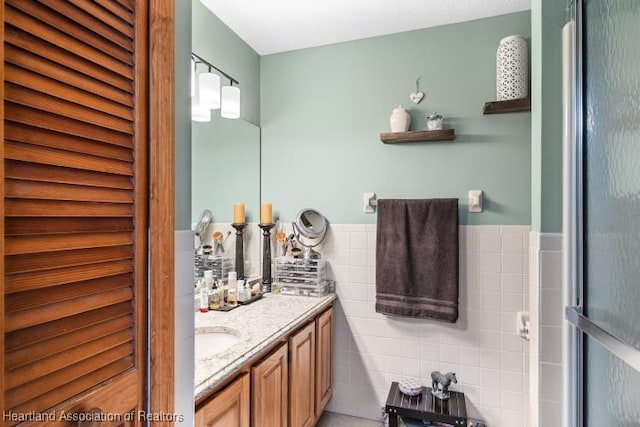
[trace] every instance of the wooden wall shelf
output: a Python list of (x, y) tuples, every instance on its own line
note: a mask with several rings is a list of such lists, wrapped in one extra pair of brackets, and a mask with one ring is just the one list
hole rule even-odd
[(518, 112), (531, 111), (531, 98), (523, 98), (521, 99), (510, 100), (504, 101), (497, 101), (485, 102), (483, 112), (486, 116), (486, 114), (496, 114)]
[(397, 132), (392, 132), (380, 133), (380, 140), (386, 144), (433, 141), (446, 141), (455, 139), (454, 129), (446, 129), (442, 130), (417, 131)]

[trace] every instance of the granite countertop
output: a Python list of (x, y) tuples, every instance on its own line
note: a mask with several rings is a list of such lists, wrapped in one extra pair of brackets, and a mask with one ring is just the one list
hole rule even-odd
[(335, 293), (322, 297), (318, 297), (266, 294), (263, 298), (251, 304), (239, 307), (229, 312), (210, 311), (206, 313), (195, 313), (195, 328), (218, 328), (222, 330), (235, 330), (240, 332), (239, 341), (224, 351), (212, 356), (195, 360), (195, 396), (196, 400), (206, 396), (218, 383), (232, 375), (243, 365), (255, 355), (307, 321), (330, 305), (335, 298)]

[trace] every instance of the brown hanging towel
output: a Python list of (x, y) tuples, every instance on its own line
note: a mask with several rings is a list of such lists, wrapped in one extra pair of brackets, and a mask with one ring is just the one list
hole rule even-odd
[(383, 199), (378, 201), (376, 261), (376, 312), (390, 315), (433, 319), (448, 322), (455, 323), (458, 317), (459, 275), (458, 199), (423, 199), (419, 200)]

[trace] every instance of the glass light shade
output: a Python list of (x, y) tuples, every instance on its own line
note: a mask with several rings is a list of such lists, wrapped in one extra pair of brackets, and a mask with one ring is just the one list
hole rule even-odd
[(240, 117), (240, 90), (238, 87), (230, 86), (226, 86), (222, 88), (222, 94), (221, 117), (231, 119), (236, 119)]
[(191, 111), (192, 121), (199, 122), (207, 122), (211, 120), (211, 109), (206, 106), (204, 106), (198, 102), (198, 98), (194, 97), (192, 100)]
[(211, 73), (201, 73), (199, 76), (199, 103), (203, 106), (213, 109), (220, 109), (220, 78), (217, 74)]
[(190, 94), (191, 98), (195, 97), (196, 93), (196, 64), (192, 57), (191, 62), (191, 92)]

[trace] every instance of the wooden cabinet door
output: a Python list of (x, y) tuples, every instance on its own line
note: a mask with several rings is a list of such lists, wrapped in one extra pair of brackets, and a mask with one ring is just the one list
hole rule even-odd
[(288, 347), (285, 343), (269, 356), (251, 368), (251, 392), (252, 396), (251, 417), (251, 426), (256, 427), (287, 427), (288, 389)]
[(22, 414), (54, 414), (37, 425), (78, 425), (73, 419), (60, 418), (62, 413), (84, 412), (97, 407), (112, 418), (120, 414), (114, 425), (142, 424), (145, 420), (136, 411), (144, 409), (146, 347), (148, 188), (148, 0), (62, 1), (0, 0), (3, 22), (3, 142), (0, 193), (4, 197), (0, 211), (5, 235), (0, 247), (2, 281), (0, 303), (3, 313), (0, 336), (3, 391), (0, 402), (6, 424), (15, 424)]
[(332, 395), (332, 385), (333, 365), (332, 361), (333, 357), (333, 325), (334, 321), (333, 312), (333, 308), (330, 308), (316, 319), (316, 391), (315, 408), (316, 418), (320, 417)]
[(196, 413), (196, 427), (249, 427), (250, 414), (249, 410), (250, 394), (250, 383), (249, 374), (244, 374), (203, 405)]
[(315, 322), (312, 322), (295, 334), (290, 337), (289, 341), (290, 355), (289, 378), (289, 427), (309, 427), (315, 425)]

